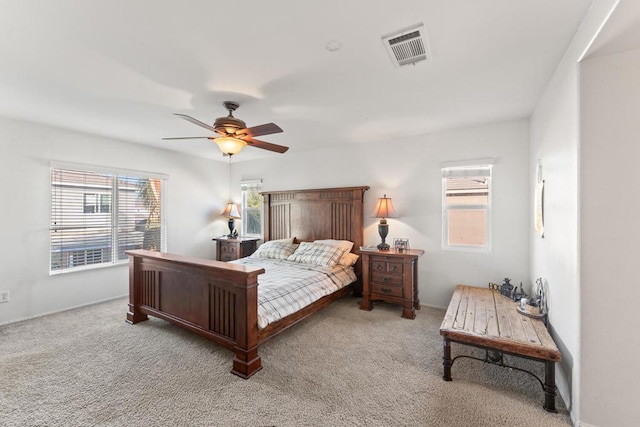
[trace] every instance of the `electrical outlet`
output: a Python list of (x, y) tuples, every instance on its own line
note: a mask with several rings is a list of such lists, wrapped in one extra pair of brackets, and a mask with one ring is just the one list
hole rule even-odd
[(0, 294), (0, 303), (10, 302), (10, 294), (8, 290), (6, 291), (1, 291)]

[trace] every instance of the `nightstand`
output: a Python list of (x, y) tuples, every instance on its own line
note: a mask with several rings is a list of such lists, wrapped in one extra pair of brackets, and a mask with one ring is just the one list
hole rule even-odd
[(373, 301), (385, 301), (403, 305), (402, 318), (415, 319), (415, 310), (420, 308), (418, 296), (418, 258), (424, 254), (423, 250), (412, 249), (399, 252), (394, 250), (382, 251), (374, 250), (358, 250), (362, 260), (362, 272), (363, 296), (360, 309), (369, 311), (373, 309)]
[(248, 238), (242, 237), (232, 238), (224, 236), (211, 239), (216, 242), (216, 260), (221, 261), (230, 261), (249, 256), (256, 251), (258, 238)]

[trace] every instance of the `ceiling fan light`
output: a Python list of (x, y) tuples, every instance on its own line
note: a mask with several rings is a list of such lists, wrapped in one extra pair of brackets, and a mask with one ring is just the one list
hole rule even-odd
[(229, 137), (222, 137), (214, 139), (221, 150), (224, 154), (233, 155), (238, 154), (247, 144), (246, 142), (240, 139)]

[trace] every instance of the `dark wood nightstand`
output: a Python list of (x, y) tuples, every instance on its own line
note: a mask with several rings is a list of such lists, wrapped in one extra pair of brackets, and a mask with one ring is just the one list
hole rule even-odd
[(399, 252), (394, 250), (384, 251), (374, 250), (358, 250), (362, 260), (362, 271), (363, 293), (361, 305), (361, 310), (373, 310), (373, 301), (385, 301), (403, 305), (402, 317), (411, 319), (415, 319), (415, 310), (420, 308), (418, 296), (418, 258), (424, 254), (423, 250), (412, 249)]
[(232, 238), (224, 236), (211, 239), (216, 242), (216, 260), (221, 261), (230, 261), (249, 256), (256, 251), (258, 238), (250, 238), (242, 237)]

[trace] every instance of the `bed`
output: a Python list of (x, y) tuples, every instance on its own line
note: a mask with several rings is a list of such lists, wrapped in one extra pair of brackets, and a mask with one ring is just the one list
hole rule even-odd
[[(163, 319), (196, 333), (233, 351), (235, 355), (231, 372), (243, 378), (249, 378), (262, 368), (261, 359), (258, 353), (259, 346), (272, 337), (352, 291), (358, 290), (361, 267), (359, 259), (354, 266), (353, 282), (345, 286), (336, 285), (332, 291), (294, 312), (265, 321), (258, 315), (259, 297), (258, 292), (260, 276), (268, 278), (273, 268), (267, 261), (261, 263), (246, 259), (230, 263), (141, 250), (129, 251), (129, 309), (126, 322), (133, 324), (147, 320), (149, 315)], [(300, 245), (324, 239), (353, 241), (352, 253), (363, 244), (363, 195), (369, 186), (324, 189), (264, 192), (264, 241), (268, 242), (294, 238)], [(337, 281), (344, 282), (346, 278), (342, 277)]]

